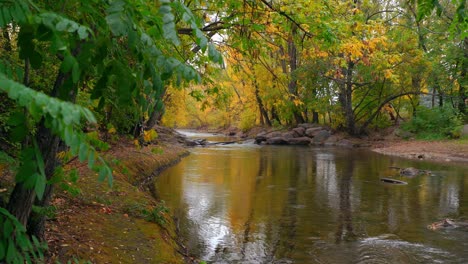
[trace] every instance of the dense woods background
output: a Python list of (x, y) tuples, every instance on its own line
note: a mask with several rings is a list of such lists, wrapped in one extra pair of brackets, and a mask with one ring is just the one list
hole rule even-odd
[(54, 185), (76, 177), (76, 172), (64, 172), (61, 166), (75, 156), (98, 173), (98, 179), (112, 181), (111, 169), (98, 151), (107, 149), (107, 144), (102, 140), (117, 134), (136, 138), (138, 143), (157, 136), (152, 127), (159, 122), (169, 126), (185, 127), (234, 126), (246, 130), (257, 125), (272, 126), (287, 126), (307, 122), (321, 123), (357, 135), (403, 122), (406, 130), (431, 138), (457, 137), (467, 114), (466, 74), (468, 50), (466, 4), (464, 0), (446, 1), (238, 1), (101, 0), (63, 1), (4, 0), (0, 2), (0, 134), (1, 158), (12, 165), (8, 168), (16, 174), (15, 187), (0, 198), (0, 261), (21, 262), (42, 257), (45, 211), (52, 194)]

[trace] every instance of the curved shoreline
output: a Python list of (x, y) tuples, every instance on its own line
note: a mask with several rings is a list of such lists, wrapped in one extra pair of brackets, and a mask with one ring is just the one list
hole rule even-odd
[(423, 160), (427, 160), (435, 162), (451, 163), (455, 163), (463, 165), (468, 165), (468, 141), (462, 140), (456, 140), (448, 141), (450, 140), (438, 141), (421, 141), (417, 140), (405, 141), (398, 140), (394, 141), (391, 140), (382, 142), (382, 144), (373, 144), (372, 151), (383, 154), (402, 157), (412, 159)]

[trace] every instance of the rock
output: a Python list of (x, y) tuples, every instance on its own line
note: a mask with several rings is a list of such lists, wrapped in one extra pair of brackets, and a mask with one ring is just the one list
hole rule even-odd
[(321, 130), (314, 136), (313, 141), (315, 143), (323, 144), (327, 138), (329, 138), (331, 134), (329, 131), (325, 130)]
[(305, 134), (306, 129), (303, 127), (297, 127), (291, 130), (298, 136), (296, 137), (303, 137)]
[(339, 141), (336, 144), (336, 146), (343, 147), (352, 148), (354, 147), (354, 143), (349, 140), (345, 139), (343, 139)]
[(408, 176), (415, 176), (421, 174), (431, 174), (431, 172), (426, 170), (420, 170), (416, 168), (412, 167), (407, 167), (409, 168), (401, 168), (399, 172), (401, 175)]
[(455, 227), (455, 224), (453, 220), (448, 218), (431, 224), (427, 226), (428, 229), (433, 230), (437, 230), (443, 228), (448, 228)]
[(307, 136), (312, 138), (320, 131), (325, 130), (321, 127), (312, 127), (314, 128), (310, 128), (306, 129), (305, 134)]
[(461, 133), (461, 137), (465, 137), (468, 136), (468, 124), (467, 124), (463, 126)]
[(265, 132), (264, 132), (257, 134), (257, 136), (255, 138), (255, 143), (257, 144), (261, 144), (262, 142), (267, 140), (267, 137)]
[(273, 138), (268, 138), (266, 141), (267, 144), (272, 145), (285, 145), (289, 143), (282, 137), (271, 137)]
[(395, 131), (395, 135), (399, 137), (404, 139), (408, 139), (414, 137), (414, 134), (408, 131), (400, 130), (402, 129), (398, 129)]
[(193, 140), (186, 140), (186, 146), (203, 146), (207, 144), (207, 143), (206, 139), (195, 139)]
[(291, 131), (287, 131), (289, 132), (282, 133), (282, 137), (286, 139), (291, 139), (297, 137), (295, 132)]
[(311, 139), (307, 137), (297, 137), (295, 138), (291, 138), (287, 140), (288, 144), (293, 145), (309, 145), (311, 143)]
[(282, 135), (282, 133), (277, 131), (276, 131), (274, 132), (273, 132), (266, 134), (267, 139), (268, 138), (281, 137)]
[(316, 127), (318, 126), (317, 124), (307, 123), (302, 123), (304, 124), (299, 124), (298, 127), (301, 127), (305, 129)]

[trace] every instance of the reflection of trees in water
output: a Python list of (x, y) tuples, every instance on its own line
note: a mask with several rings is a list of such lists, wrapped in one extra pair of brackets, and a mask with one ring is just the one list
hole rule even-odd
[(336, 244), (344, 240), (345, 241), (354, 240), (356, 236), (353, 230), (352, 217), (352, 212), (350, 198), (350, 194), (351, 184), (354, 168), (354, 159), (347, 160), (343, 160), (344, 164), (339, 182), (339, 213), (337, 230), (335, 236)]
[(446, 183), (446, 185), (444, 189), (443, 187), (439, 200), (439, 213), (443, 215), (453, 214), (458, 213), (459, 205), (460, 187), (461, 185), (453, 179), (449, 179)]
[(290, 180), (287, 197), (286, 201), (283, 204), (283, 210), (279, 220), (278, 234), (277, 239), (273, 244), (269, 259), (269, 261), (273, 261), (275, 257), (279, 259), (282, 258), (289, 258), (294, 251), (296, 246), (297, 225), (298, 220), (297, 209), (295, 206), (298, 202), (298, 189), (297, 191), (299, 180), (299, 166), (293, 163), (291, 168), (289, 168), (288, 175)]
[(335, 160), (334, 155), (326, 153), (322, 153), (317, 155), (316, 160), (316, 173), (315, 179), (317, 186), (316, 198), (314, 199), (320, 200), (326, 197), (329, 208), (336, 212), (340, 206), (336, 197), (338, 193), (338, 188), (336, 168)]

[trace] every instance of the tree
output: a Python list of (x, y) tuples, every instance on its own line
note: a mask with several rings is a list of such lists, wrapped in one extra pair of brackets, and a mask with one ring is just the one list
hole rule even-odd
[[(94, 114), (86, 108), (76, 104), (78, 97), (85, 98), (85, 105), (101, 113), (107, 109), (117, 109), (123, 105), (131, 105), (127, 110), (133, 112), (137, 121), (159, 109), (164, 83), (172, 79), (200, 80), (196, 70), (179, 57), (171, 55), (180, 43), (175, 24), (175, 15), (180, 16), (195, 31), (194, 38), (203, 52), (207, 50), (211, 59), (221, 60), (218, 52), (207, 43), (206, 37), (200, 33), (198, 19), (180, 1), (134, 1), (118, 0), (106, 2), (95, 0), (65, 2), (61, 5), (52, 4), (47, 1), (20, 1), (5, 1), (1, 2), (0, 28), (4, 34), (10, 56), (3, 57), (0, 63), (0, 90), (6, 93), (14, 105), (7, 124), (12, 132), (8, 140), (20, 144), (19, 155), (20, 164), (16, 177), (16, 184), (7, 205), (8, 212), (1, 213), (1, 223), (14, 216), (25, 227), (28, 233), (42, 239), (44, 232), (44, 217), (40, 215), (31, 218), (33, 205), (47, 206), (53, 191), (53, 184), (59, 176), (61, 162), (57, 154), (70, 148), (70, 152), (99, 174), (99, 181), (107, 178), (112, 185), (112, 173), (106, 162), (99, 154), (89, 138), (81, 131), (86, 125), (97, 121)], [(0, 235), (1, 249), (10, 248), (7, 255), (0, 254), (0, 259), (8, 262), (29, 257), (12, 249), (19, 249), (24, 241), (15, 239), (15, 233), (6, 232)]]

